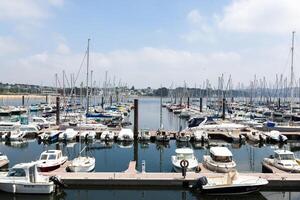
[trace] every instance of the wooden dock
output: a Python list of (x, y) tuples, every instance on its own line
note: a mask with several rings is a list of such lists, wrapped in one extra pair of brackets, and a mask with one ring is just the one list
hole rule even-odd
[[(78, 188), (95, 187), (100, 188), (104, 187), (119, 188), (150, 188), (173, 189), (177, 188), (180, 189), (185, 188), (189, 185), (195, 184), (198, 178), (202, 176), (213, 177), (223, 177), (224, 173), (218, 173), (212, 172), (206, 169), (201, 165), (202, 169), (200, 173), (192, 172), (187, 172), (185, 179), (180, 173), (165, 172), (165, 173), (150, 172), (142, 173), (135, 170), (135, 162), (130, 162), (128, 169), (123, 172), (104, 172), (82, 173), (72, 173), (66, 172), (65, 167), (67, 166), (67, 162), (60, 168), (52, 172), (42, 173), (45, 175), (57, 175), (71, 188)], [(294, 190), (299, 191), (300, 179), (300, 174), (293, 174), (285, 172), (280, 173), (239, 173), (240, 175), (255, 176), (267, 179), (270, 183), (261, 189), (268, 191), (275, 190)]]

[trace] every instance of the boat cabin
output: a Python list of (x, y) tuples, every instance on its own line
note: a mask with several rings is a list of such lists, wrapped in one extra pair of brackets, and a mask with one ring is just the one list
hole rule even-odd
[(295, 160), (295, 157), (293, 152), (286, 150), (278, 150), (274, 151), (274, 159), (281, 160)]
[(56, 160), (62, 157), (62, 152), (59, 150), (48, 150), (44, 152), (43, 152), (40, 157), (40, 160)]
[(7, 175), (8, 178), (23, 178), (28, 180), (29, 182), (34, 183), (38, 182), (41, 177), (39, 175), (37, 169), (35, 161), (30, 163), (23, 163), (17, 164), (10, 169)]
[(175, 150), (177, 160), (189, 160), (194, 158), (193, 150), (189, 148), (180, 148)]
[(226, 147), (211, 147), (210, 150), (210, 156), (212, 159), (213, 160), (217, 162), (232, 162), (232, 154), (230, 150)]

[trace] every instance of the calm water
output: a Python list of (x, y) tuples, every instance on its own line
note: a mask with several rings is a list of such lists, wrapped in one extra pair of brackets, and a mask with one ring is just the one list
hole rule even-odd
[[(44, 196), (14, 195), (4, 193), (0, 193), (0, 199), (71, 199), (99, 199), (99, 196), (104, 199), (195, 199), (236, 199), (236, 196), (199, 196), (188, 191), (172, 190), (120, 190), (94, 189), (88, 190), (65, 190), (63, 194), (58, 195)], [(187, 146), (194, 148), (196, 157), (201, 161), (203, 156), (208, 153), (210, 147), (192, 144), (179, 144), (174, 141), (170, 141), (169, 145), (165, 145), (157, 143), (142, 144), (138, 143), (138, 169), (141, 170), (141, 163), (144, 159), (146, 163), (146, 171), (153, 172), (169, 172), (173, 169), (170, 159), (174, 152), (176, 147)], [(92, 144), (81, 144), (88, 146), (87, 154), (94, 156), (96, 159), (96, 171), (125, 171), (130, 160), (133, 160), (134, 156), (133, 145), (125, 146), (121, 144), (107, 144), (97, 141)], [(22, 162), (27, 162), (38, 159), (41, 152), (47, 149), (62, 149), (65, 155), (72, 159), (78, 155), (79, 147), (79, 143), (62, 143), (47, 145), (39, 144), (34, 140), (25, 142), (5, 143), (0, 143), (0, 151), (8, 155), (11, 162), (10, 166)], [(265, 157), (269, 156), (279, 146), (264, 146), (260, 147), (247, 144), (242, 145), (236, 144), (230, 144), (223, 141), (215, 141), (216, 144), (227, 146), (232, 152), (239, 171), (244, 172), (250, 171), (257, 172), (261, 172), (261, 160)], [(143, 98), (139, 100), (139, 128), (143, 128), (158, 129), (160, 123), (159, 104), (160, 100), (156, 98)], [(292, 192), (263, 192), (242, 197), (246, 199), (300, 199), (300, 193)], [(171, 130), (178, 130), (186, 126), (186, 121), (180, 119), (163, 108), (163, 123), (165, 128)], [(300, 149), (296, 142), (279, 148), (291, 149), (300, 158)], [(21, 102), (17, 100), (11, 101), (7, 100), (11, 104), (17, 105)]]

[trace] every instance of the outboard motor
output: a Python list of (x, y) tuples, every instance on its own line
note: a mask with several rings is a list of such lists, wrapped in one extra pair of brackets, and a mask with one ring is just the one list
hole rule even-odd
[(56, 188), (59, 187), (64, 188), (69, 187), (65, 184), (64, 183), (64, 182), (56, 176), (52, 176), (48, 178), (50, 179), (49, 180), (53, 182), (55, 184)]
[(207, 178), (205, 177), (207, 176), (203, 176), (201, 177), (200, 177), (192, 187), (193, 190), (202, 190), (203, 186), (207, 184), (208, 182)]

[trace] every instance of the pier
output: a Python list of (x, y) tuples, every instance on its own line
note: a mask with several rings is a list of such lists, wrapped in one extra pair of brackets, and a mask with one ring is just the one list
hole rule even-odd
[[(139, 172), (135, 170), (136, 161), (131, 161), (128, 166), (128, 169), (123, 172), (103, 172), (81, 173), (70, 173), (66, 171), (67, 162), (58, 169), (52, 172), (42, 173), (45, 175), (57, 175), (71, 188), (85, 188), (89, 187), (110, 188), (136, 188), (134, 189), (152, 187), (163, 189), (187, 189), (189, 185), (195, 184), (198, 178), (202, 176), (211, 177), (223, 177), (224, 173), (216, 173), (204, 168), (200, 163), (201, 171), (200, 173), (192, 172), (187, 172), (185, 179), (181, 173), (165, 172), (160, 173), (154, 172)], [(242, 172), (238, 175), (249, 176), (255, 176), (267, 179), (270, 183), (262, 188), (263, 191), (279, 191), (288, 190), (299, 191), (300, 178), (300, 174), (295, 174), (277, 171), (273, 173), (250, 173)]]

